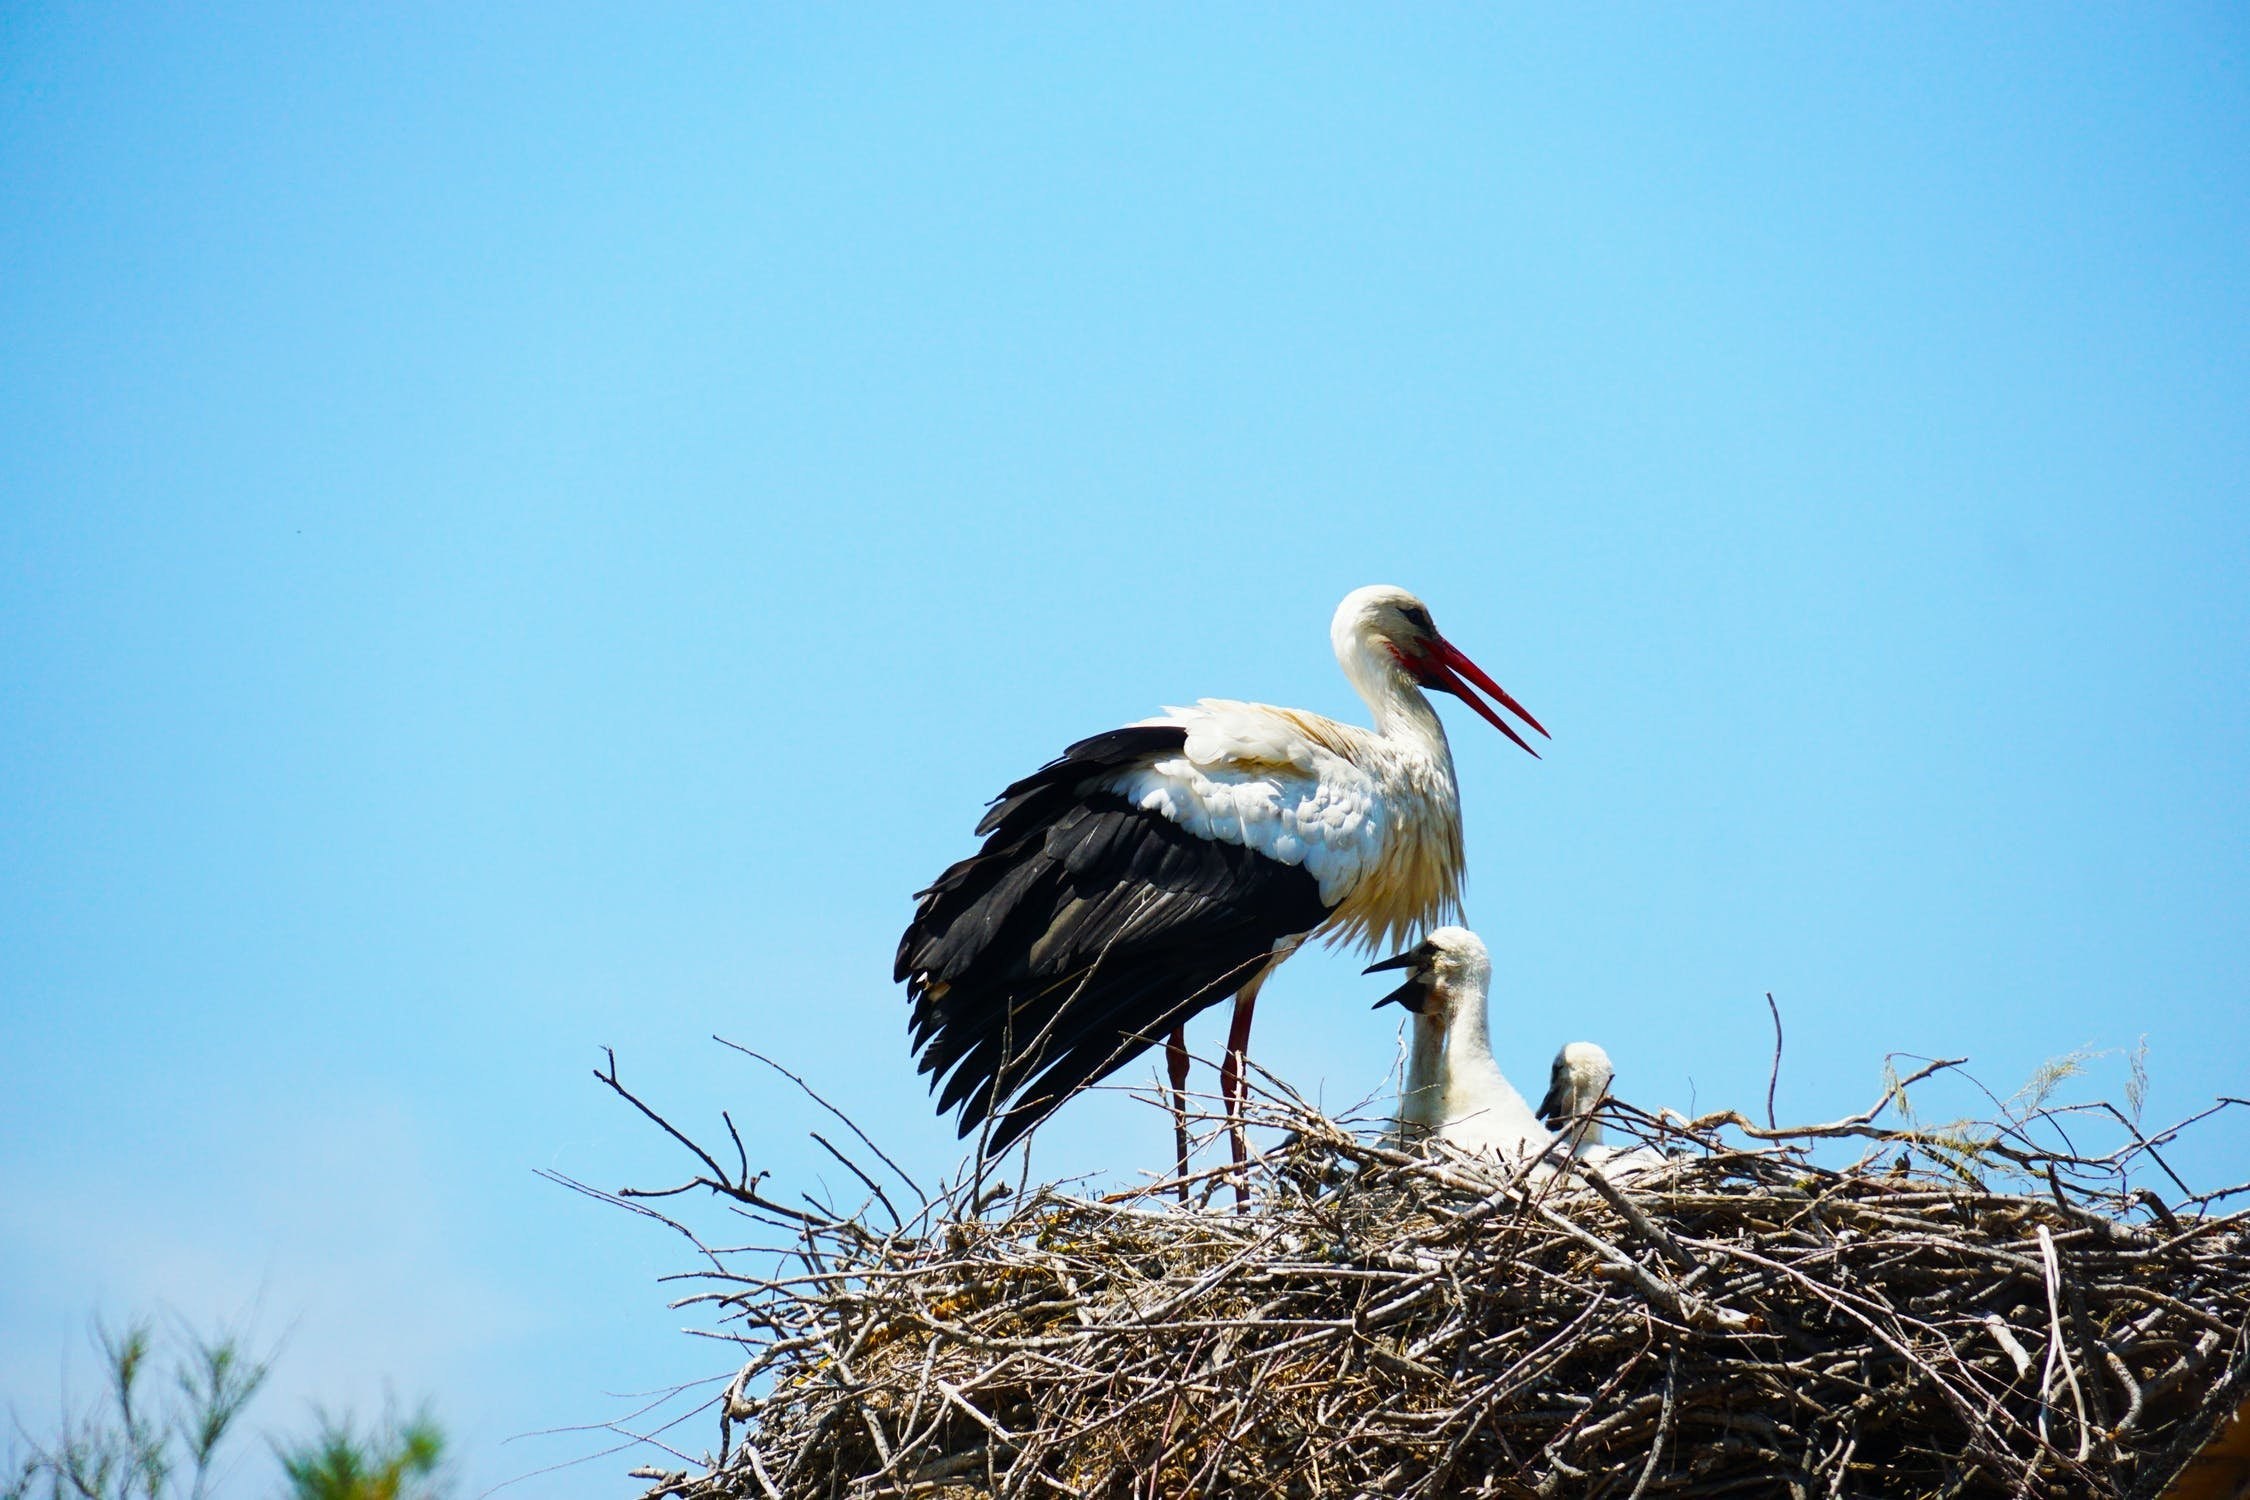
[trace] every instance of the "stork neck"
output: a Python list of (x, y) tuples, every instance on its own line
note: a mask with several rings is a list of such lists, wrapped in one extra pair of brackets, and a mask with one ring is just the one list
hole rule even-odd
[(1465, 984), (1455, 1000), (1449, 1020), (1446, 1047), (1444, 1101), (1440, 1117), (1447, 1121), (1474, 1116), (1484, 1116), (1489, 1123), (1499, 1123), (1503, 1114), (1523, 1111), (1506, 1082), (1490, 1049), (1487, 1024), (1486, 986)]
[(1402, 1134), (1409, 1138), (1436, 1123), (1441, 1085), (1441, 1066), (1444, 1054), (1445, 1032), (1443, 1023), (1435, 1016), (1416, 1015), (1412, 1020), (1410, 1052), (1401, 1089), (1399, 1119)]
[(1410, 744), (1432, 758), (1450, 765), (1450, 748), (1442, 723), (1434, 707), (1420, 688), (1410, 684), (1402, 684), (1393, 695), (1371, 701), (1376, 727), (1386, 738)]
[(1370, 711), (1377, 731), (1387, 740), (1419, 751), (1430, 758), (1451, 766), (1450, 750), (1439, 716), (1422, 689), (1411, 680), (1383, 648), (1357, 640), (1338, 652), (1339, 663)]
[(1465, 988), (1452, 1006), (1447, 1035), (1447, 1053), (1455, 1068), (1480, 1061), (1487, 1066), (1494, 1066), (1489, 1038), (1487, 995), (1483, 987)]
[(1585, 1148), (1604, 1144), (1604, 1132), (1602, 1122), (1591, 1114), (1607, 1085), (1603, 1081), (1596, 1079), (1589, 1082), (1581, 1079), (1572, 1102), (1572, 1116), (1565, 1124), (1563, 1134), (1575, 1136), (1582, 1152)]

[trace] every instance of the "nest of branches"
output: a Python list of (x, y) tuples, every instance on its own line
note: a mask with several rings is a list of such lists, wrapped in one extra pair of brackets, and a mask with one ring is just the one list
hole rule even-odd
[(1666, 1164), (1628, 1180), (1556, 1158), (1511, 1171), (1358, 1133), (1270, 1087), (1254, 1120), (1276, 1142), (1249, 1169), (1247, 1208), (1211, 1173), (1105, 1195), (964, 1182), (924, 1195), (861, 1136), (865, 1164), (823, 1140), (869, 1190), (860, 1212), (780, 1203), (732, 1146), (732, 1174), (607, 1074), (605, 1080), (699, 1158), (696, 1180), (656, 1194), (604, 1195), (693, 1233), (650, 1200), (703, 1190), (784, 1233), (760, 1251), (708, 1246), (691, 1296), (748, 1356), (716, 1402), (718, 1447), (679, 1468), (645, 1469), (650, 1500), (796, 1500), (800, 1497), (1555, 1496), (2157, 1496), (2250, 1390), (2250, 1223), (2215, 1194), (2162, 1196), (2133, 1185), (2175, 1132), (2144, 1135), (2112, 1108), (2125, 1144), (2101, 1156), (2068, 1150), (2067, 1111), (2030, 1110), (1978, 1128), (1878, 1124), (1885, 1110), (1943, 1061), (1891, 1086), (1873, 1110), (1818, 1126), (1761, 1129), (1734, 1113), (1687, 1121), (1609, 1106), (1609, 1119), (1666, 1152)]

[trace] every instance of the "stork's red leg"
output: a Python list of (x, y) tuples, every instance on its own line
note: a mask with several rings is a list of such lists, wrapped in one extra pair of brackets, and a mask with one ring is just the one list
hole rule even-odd
[(1183, 1025), (1174, 1027), (1167, 1040), (1166, 1053), (1174, 1118), (1179, 1177), (1178, 1194), (1184, 1204), (1187, 1200), (1190, 1145), (1187, 1118), (1186, 1084), (1189, 1070), (1189, 1059)]
[[(1248, 1153), (1243, 1121), (1244, 1087), (1243, 1070), (1258, 988), (1263, 977), (1262, 973), (1237, 995), (1226, 1051), (1223, 1060), (1221, 1081), (1234, 1165), (1239, 1169), (1246, 1167)], [(1238, 1170), (1235, 1181), (1238, 1205), (1248, 1205), (1247, 1177)]]

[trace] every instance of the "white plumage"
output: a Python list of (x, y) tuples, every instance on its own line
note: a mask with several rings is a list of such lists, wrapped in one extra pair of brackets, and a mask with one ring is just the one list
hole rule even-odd
[(1430, 1142), (1508, 1168), (1545, 1156), (1532, 1175), (1536, 1181), (1562, 1169), (1558, 1155), (1564, 1142), (1573, 1142), (1576, 1157), (1617, 1183), (1641, 1178), (1668, 1162), (1660, 1152), (1646, 1146), (1615, 1148), (1602, 1143), (1600, 1121), (1591, 1113), (1606, 1097), (1614, 1073), (1606, 1052), (1594, 1043), (1566, 1044), (1554, 1062), (1549, 1090), (1536, 1113), (1506, 1078), (1491, 1049), (1489, 1012), (1490, 958), (1482, 941), (1463, 928), (1446, 926), (1433, 932), (1418, 946), (1367, 970), (1406, 969), (1407, 982), (1375, 1004), (1399, 1003), (1415, 1014), (1395, 1127), (1400, 1143)]
[(1188, 731), (1182, 753), (1121, 774), (1114, 788), (1137, 808), (1158, 813), (1197, 836), (1249, 848), (1284, 865), (1303, 867), (1315, 878), (1323, 904), (1337, 907), (1382, 860), (1396, 811), (1387, 803), (1381, 782), (1353, 760), (1295, 734), (1273, 709), (1223, 700), (1203, 700), (1194, 707), (1170, 709), (1160, 722), (1180, 725)]
[(1608, 1097), (1615, 1071), (1606, 1050), (1592, 1042), (1578, 1041), (1565, 1044), (1558, 1052), (1551, 1067), (1549, 1088), (1536, 1113), (1564, 1140), (1572, 1142), (1575, 1155), (1615, 1179), (1637, 1176), (1665, 1164), (1666, 1158), (1650, 1146), (1612, 1147), (1605, 1143), (1603, 1124), (1594, 1111)]
[(1397, 1123), (1402, 1140), (1432, 1139), (1471, 1154), (1513, 1164), (1545, 1152), (1555, 1139), (1499, 1068), (1490, 1045), (1489, 1016), (1490, 957), (1483, 942), (1462, 927), (1450, 926), (1433, 931), (1420, 946), (1375, 968), (1408, 968), (1408, 982), (1376, 1005), (1397, 1001), (1415, 1013), (1413, 1035)]
[(1179, 1029), (1189, 1016), (1231, 995), (1238, 1001), (1221, 1082), (1233, 1114), (1254, 1000), (1270, 969), (1307, 937), (1390, 945), (1458, 913), (1463, 858), (1458, 790), (1446, 735), (1423, 689), (1452, 692), (1528, 751), (1530, 747), (1493, 704), (1545, 733), (1528, 712), (1436, 631), (1425, 605), (1401, 588), (1373, 585), (1346, 596), (1330, 625), (1336, 658), (1374, 715), (1372, 730), (1285, 708), (1211, 698), (1082, 742), (1000, 794), (978, 829), (987, 843), (924, 890), (895, 965), (914, 1002), (914, 1044), (946, 1110), (960, 1106), (963, 1134), (992, 1119), (991, 1147), (1005, 1147), (1069, 1096), (1170, 1035), (1175, 1090), (1183, 1086), (1186, 1056)]
[(1577, 1141), (1581, 1156), (1587, 1147), (1604, 1145), (1603, 1123), (1592, 1112), (1605, 1097), (1614, 1078), (1614, 1068), (1606, 1051), (1594, 1042), (1578, 1041), (1565, 1044), (1558, 1052), (1551, 1066), (1549, 1088), (1539, 1107), (1537, 1114), (1559, 1134)]

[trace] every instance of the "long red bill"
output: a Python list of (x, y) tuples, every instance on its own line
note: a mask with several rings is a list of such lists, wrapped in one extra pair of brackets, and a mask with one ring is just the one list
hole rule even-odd
[(1538, 759), (1538, 752), (1494, 709), (1472, 693), (1460, 679), (1465, 678), (1544, 737), (1552, 737), (1537, 720), (1478, 666), (1443, 638), (1432, 639), (1431, 646), (1442, 675), (1448, 679), (1447, 687), (1520, 747)]

